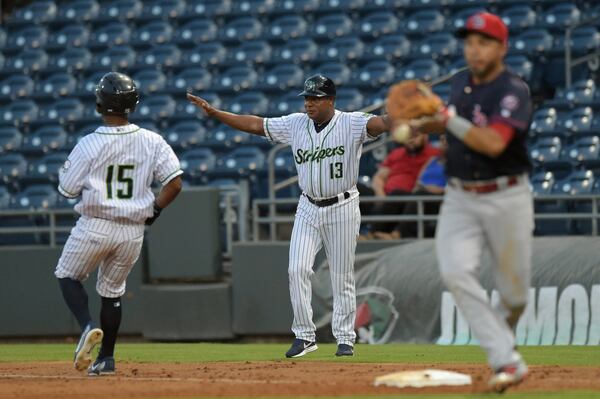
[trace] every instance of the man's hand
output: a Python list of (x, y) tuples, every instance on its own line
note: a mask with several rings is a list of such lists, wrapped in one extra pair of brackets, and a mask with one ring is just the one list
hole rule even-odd
[(186, 97), (190, 102), (203, 110), (207, 116), (211, 117), (216, 113), (218, 112), (218, 109), (217, 109), (211, 105), (204, 99), (200, 97), (194, 95), (190, 93), (187, 93)]

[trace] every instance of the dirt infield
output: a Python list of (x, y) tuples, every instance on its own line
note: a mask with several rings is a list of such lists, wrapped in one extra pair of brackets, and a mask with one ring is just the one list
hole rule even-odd
[[(0, 363), (0, 398), (84, 398), (129, 397), (147, 398), (153, 397), (214, 396), (218, 397), (235, 396), (348, 396), (360, 394), (389, 394), (398, 393), (398, 389), (373, 386), (374, 377), (393, 372), (429, 368), (439, 368), (471, 374), (475, 385), (468, 387), (434, 388), (428, 389), (403, 389), (403, 393), (464, 392), (484, 392), (489, 370), (481, 365), (417, 365), (281, 361), (272, 362), (195, 363), (117, 363), (117, 375), (108, 377), (89, 377), (74, 370), (71, 363), (63, 362), (28, 363)], [(552, 391), (570, 389), (600, 390), (600, 368), (582, 367), (532, 366), (530, 378), (514, 390), (525, 391)]]

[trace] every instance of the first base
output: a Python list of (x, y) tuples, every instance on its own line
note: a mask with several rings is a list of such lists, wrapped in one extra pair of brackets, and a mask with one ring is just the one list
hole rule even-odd
[(402, 388), (412, 387), (415, 388), (445, 386), (454, 386), (471, 385), (472, 381), (471, 376), (464, 374), (443, 370), (428, 369), (422, 370), (400, 372), (377, 377), (374, 383), (375, 386), (388, 386)]

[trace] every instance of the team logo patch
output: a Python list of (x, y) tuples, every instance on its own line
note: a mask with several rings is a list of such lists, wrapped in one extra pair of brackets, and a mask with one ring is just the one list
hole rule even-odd
[(470, 24), (472, 28), (474, 28), (481, 29), (485, 27), (485, 20), (479, 15), (475, 15), (475, 16), (471, 18)]
[(501, 107), (510, 111), (513, 111), (517, 109), (519, 105), (519, 100), (515, 95), (509, 94), (504, 97), (501, 101)]
[(316, 87), (316, 83), (313, 81), (307, 81), (305, 85), (305, 90), (310, 92), (315, 91)]
[(66, 160), (62, 167), (63, 172), (64, 171), (67, 171), (71, 165), (70, 161), (68, 160)]

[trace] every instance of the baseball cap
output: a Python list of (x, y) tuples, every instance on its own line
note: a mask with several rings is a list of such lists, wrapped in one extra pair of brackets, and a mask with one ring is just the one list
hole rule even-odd
[(473, 32), (480, 33), (500, 41), (501, 42), (506, 44), (508, 40), (508, 29), (500, 17), (494, 14), (486, 12), (481, 12), (473, 15), (467, 19), (465, 26), (456, 31), (456, 36), (462, 38), (466, 37), (467, 34)]

